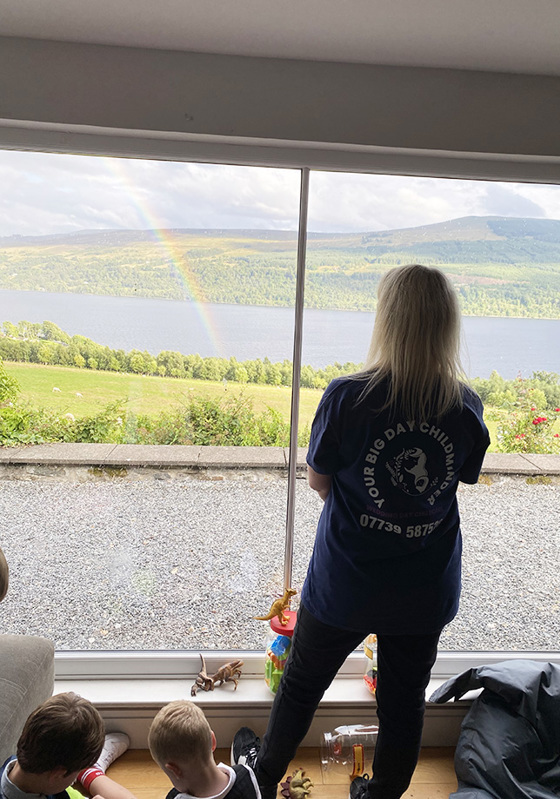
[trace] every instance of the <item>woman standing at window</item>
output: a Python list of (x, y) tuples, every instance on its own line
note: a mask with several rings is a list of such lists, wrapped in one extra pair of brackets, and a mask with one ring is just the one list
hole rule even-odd
[[(456, 616), (460, 595), (461, 539), (456, 492), (459, 481), (476, 484), (489, 440), (479, 397), (459, 378), (460, 313), (454, 289), (441, 271), (416, 264), (389, 270), (380, 281), (375, 325), (366, 365), (362, 373), (334, 380), (325, 391), (314, 420), (308, 454), (309, 484), (325, 502), (304, 587), (291, 652), (271, 713), (267, 732), (254, 763), (263, 799), (276, 798), (276, 787), (308, 729), (320, 700), (346, 658), (371, 631), (378, 634), (377, 713), (380, 727), (371, 780), (365, 775), (352, 781), (350, 799), (398, 799), (407, 789), (418, 759), (423, 722), (425, 695), (442, 628)], [(237, 754), (259, 749), (244, 731), (233, 744)]]

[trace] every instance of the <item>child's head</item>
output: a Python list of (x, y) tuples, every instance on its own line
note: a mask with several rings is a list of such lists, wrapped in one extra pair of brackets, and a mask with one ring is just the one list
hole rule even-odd
[(212, 753), (216, 745), (215, 737), (202, 710), (192, 702), (185, 700), (177, 700), (163, 707), (154, 718), (148, 736), (148, 744), (153, 758), (170, 777), (174, 784), (180, 781), (180, 773), (196, 764), (209, 763), (212, 759)]
[(17, 760), (20, 767), (24, 772), (36, 775), (63, 769), (62, 773), (69, 778), (68, 785), (74, 781), (76, 772), (93, 765), (100, 755), (104, 742), (104, 724), (98, 712), (91, 703), (73, 693), (62, 693), (52, 697), (37, 708), (27, 720), (17, 745)]
[[(460, 312), (456, 294), (450, 281), (441, 270), (416, 264), (391, 269), (384, 274), (379, 283), (375, 324), (365, 369), (377, 369), (391, 376), (394, 390), (399, 394), (406, 411), (410, 413), (415, 406), (423, 417), (433, 412), (442, 413), (459, 400), (457, 381), (459, 366), (460, 334)], [(433, 397), (436, 384), (440, 395), (433, 408), (429, 407), (428, 398)]]

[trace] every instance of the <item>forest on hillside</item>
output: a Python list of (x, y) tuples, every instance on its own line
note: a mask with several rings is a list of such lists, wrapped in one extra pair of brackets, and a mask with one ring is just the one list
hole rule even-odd
[[(253, 305), (292, 306), (295, 298), (296, 233), (281, 231), (172, 231), (91, 231), (70, 235), (0, 239), (0, 289), (83, 293)], [(310, 234), (307, 249), (306, 306), (312, 308), (374, 311), (376, 290), (381, 275), (392, 266), (416, 261), (440, 267), (450, 276), (458, 292), (464, 315), (560, 318), (560, 221), (551, 220), (503, 219), (490, 217), (470, 218), (400, 231), (352, 234)]]

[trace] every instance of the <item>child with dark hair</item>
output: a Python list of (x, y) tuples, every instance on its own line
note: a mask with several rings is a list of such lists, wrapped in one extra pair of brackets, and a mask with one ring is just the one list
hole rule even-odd
[(128, 748), (129, 740), (123, 732), (105, 735), (103, 721), (92, 703), (71, 692), (53, 696), (37, 708), (27, 719), (17, 745), (17, 755), (8, 759), (0, 768), (0, 799), (83, 799), (83, 794), (70, 787), (76, 780), (93, 795), (109, 799), (134, 799), (133, 794), (104, 774), (108, 766)]

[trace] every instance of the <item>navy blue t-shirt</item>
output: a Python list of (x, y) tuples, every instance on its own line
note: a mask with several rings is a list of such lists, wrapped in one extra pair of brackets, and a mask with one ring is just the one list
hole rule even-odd
[(440, 419), (420, 424), (382, 409), (387, 397), (387, 382), (381, 382), (359, 403), (364, 381), (341, 377), (331, 382), (323, 395), (313, 423), (307, 462), (316, 472), (332, 476), (332, 484), (319, 521), (314, 548), (302, 594), (302, 602), (315, 617), (328, 625), (368, 633), (403, 635), (436, 633), (457, 614), (461, 581), (461, 540), (456, 493), (458, 481), (476, 484), (489, 441), (480, 398), (465, 386), (463, 392), (463, 407), (452, 411)]

